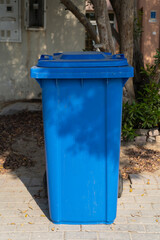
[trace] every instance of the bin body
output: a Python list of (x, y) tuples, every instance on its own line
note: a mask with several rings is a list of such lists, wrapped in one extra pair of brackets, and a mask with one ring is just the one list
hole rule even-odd
[[(104, 62), (101, 61), (101, 53), (88, 53), (66, 53), (62, 54), (63, 58), (62, 63), (59, 59), (49, 56), (39, 61), (38, 66), (31, 69), (31, 76), (37, 79), (42, 88), (43, 115), (45, 142), (49, 208), (51, 220), (55, 223), (82, 224), (97, 224), (104, 223), (109, 224), (113, 222), (116, 216), (118, 189), (119, 163), (121, 128), (122, 102), (123, 86), (126, 80), (133, 75), (133, 68), (127, 65), (123, 66), (112, 66), (112, 60), (113, 56), (105, 54), (105, 58), (110, 58), (111, 66), (103, 66)], [(122, 55), (118, 55), (117, 58), (123, 62), (126, 60)], [(92, 66), (96, 61), (98, 66)], [(82, 58), (81, 62), (79, 62), (80, 55)]]

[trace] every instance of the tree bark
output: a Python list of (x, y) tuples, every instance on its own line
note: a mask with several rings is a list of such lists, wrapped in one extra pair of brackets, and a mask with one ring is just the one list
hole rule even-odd
[(111, 27), (109, 19), (107, 4), (106, 0), (101, 0), (97, 1), (95, 0), (90, 1), (92, 2), (95, 12), (95, 16), (98, 28), (99, 35), (101, 46), (102, 44), (101, 51), (112, 52), (113, 55), (115, 53), (115, 49), (113, 40)]
[(137, 0), (134, 0), (134, 43), (133, 60), (134, 72), (135, 76), (134, 77), (134, 81), (135, 93), (136, 93), (141, 90), (141, 88), (144, 84), (146, 80), (146, 82), (149, 80), (147, 80), (145, 75), (141, 73), (141, 68), (144, 68), (143, 55), (142, 55), (140, 46), (141, 34), (139, 33), (137, 33), (137, 23), (138, 17), (137, 4)]
[(95, 42), (97, 44), (99, 44), (100, 43), (99, 38), (93, 26), (87, 18), (76, 6), (71, 0), (60, 0), (60, 1), (67, 9), (67, 10), (71, 11), (76, 18), (80, 21), (83, 26), (84, 26), (91, 37)]
[[(127, 59), (129, 64), (132, 65), (133, 65), (133, 34), (134, 14), (134, 0), (113, 0), (109, 1), (111, 2), (114, 12), (115, 12), (120, 36), (120, 52), (124, 54)], [(134, 99), (135, 99), (135, 94), (133, 82), (133, 78), (131, 78), (126, 82), (125, 87), (127, 91), (129, 98)]]

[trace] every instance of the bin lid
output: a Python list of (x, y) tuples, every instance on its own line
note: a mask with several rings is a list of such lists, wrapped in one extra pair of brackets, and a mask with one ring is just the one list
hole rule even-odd
[(77, 67), (81, 68), (88, 67), (103, 67), (124, 66), (128, 66), (128, 64), (127, 59), (123, 56), (125, 55), (121, 54), (111, 55), (110, 53), (100, 52), (91, 52), (85, 51), (87, 52), (73, 52), (55, 53), (52, 55), (41, 55), (40, 59), (38, 61), (37, 67), (57, 68), (64, 68), (73, 67), (71, 68)]
[(42, 55), (38, 61), (37, 66), (31, 67), (31, 77), (37, 79), (85, 79), (116, 78), (123, 78), (128, 79), (129, 77), (133, 77), (133, 67), (130, 66), (127, 61), (123, 54), (110, 55), (110, 53), (98, 52), (66, 52), (62, 53), (55, 53), (52, 55)]

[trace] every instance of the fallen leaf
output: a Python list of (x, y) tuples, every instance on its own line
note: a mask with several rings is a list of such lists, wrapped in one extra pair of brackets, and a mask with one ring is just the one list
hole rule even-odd
[(158, 219), (156, 219), (156, 222), (158, 222)]
[(55, 229), (56, 228), (52, 227), (51, 230), (54, 231)]
[(28, 214), (26, 214), (25, 217), (28, 217)]
[(143, 196), (144, 196), (144, 194), (140, 195)]
[(32, 210), (34, 209), (30, 206), (28, 207)]
[(129, 192), (132, 192), (133, 190), (134, 189), (130, 188)]
[(43, 217), (47, 217), (43, 214), (39, 216)]
[(26, 209), (25, 211), (21, 211), (22, 213), (26, 213), (27, 211)]
[(15, 223), (10, 223), (10, 225), (15, 225)]
[(34, 224), (32, 222), (28, 222), (28, 224)]

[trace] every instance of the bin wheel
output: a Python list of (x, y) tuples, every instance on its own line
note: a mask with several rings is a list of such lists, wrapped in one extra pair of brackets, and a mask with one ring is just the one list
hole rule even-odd
[(118, 191), (118, 197), (119, 199), (122, 195), (123, 189), (123, 179), (121, 174), (119, 171), (119, 178)]
[(47, 179), (46, 170), (43, 177), (43, 184), (45, 193), (45, 197), (49, 198), (48, 197), (47, 184)]

